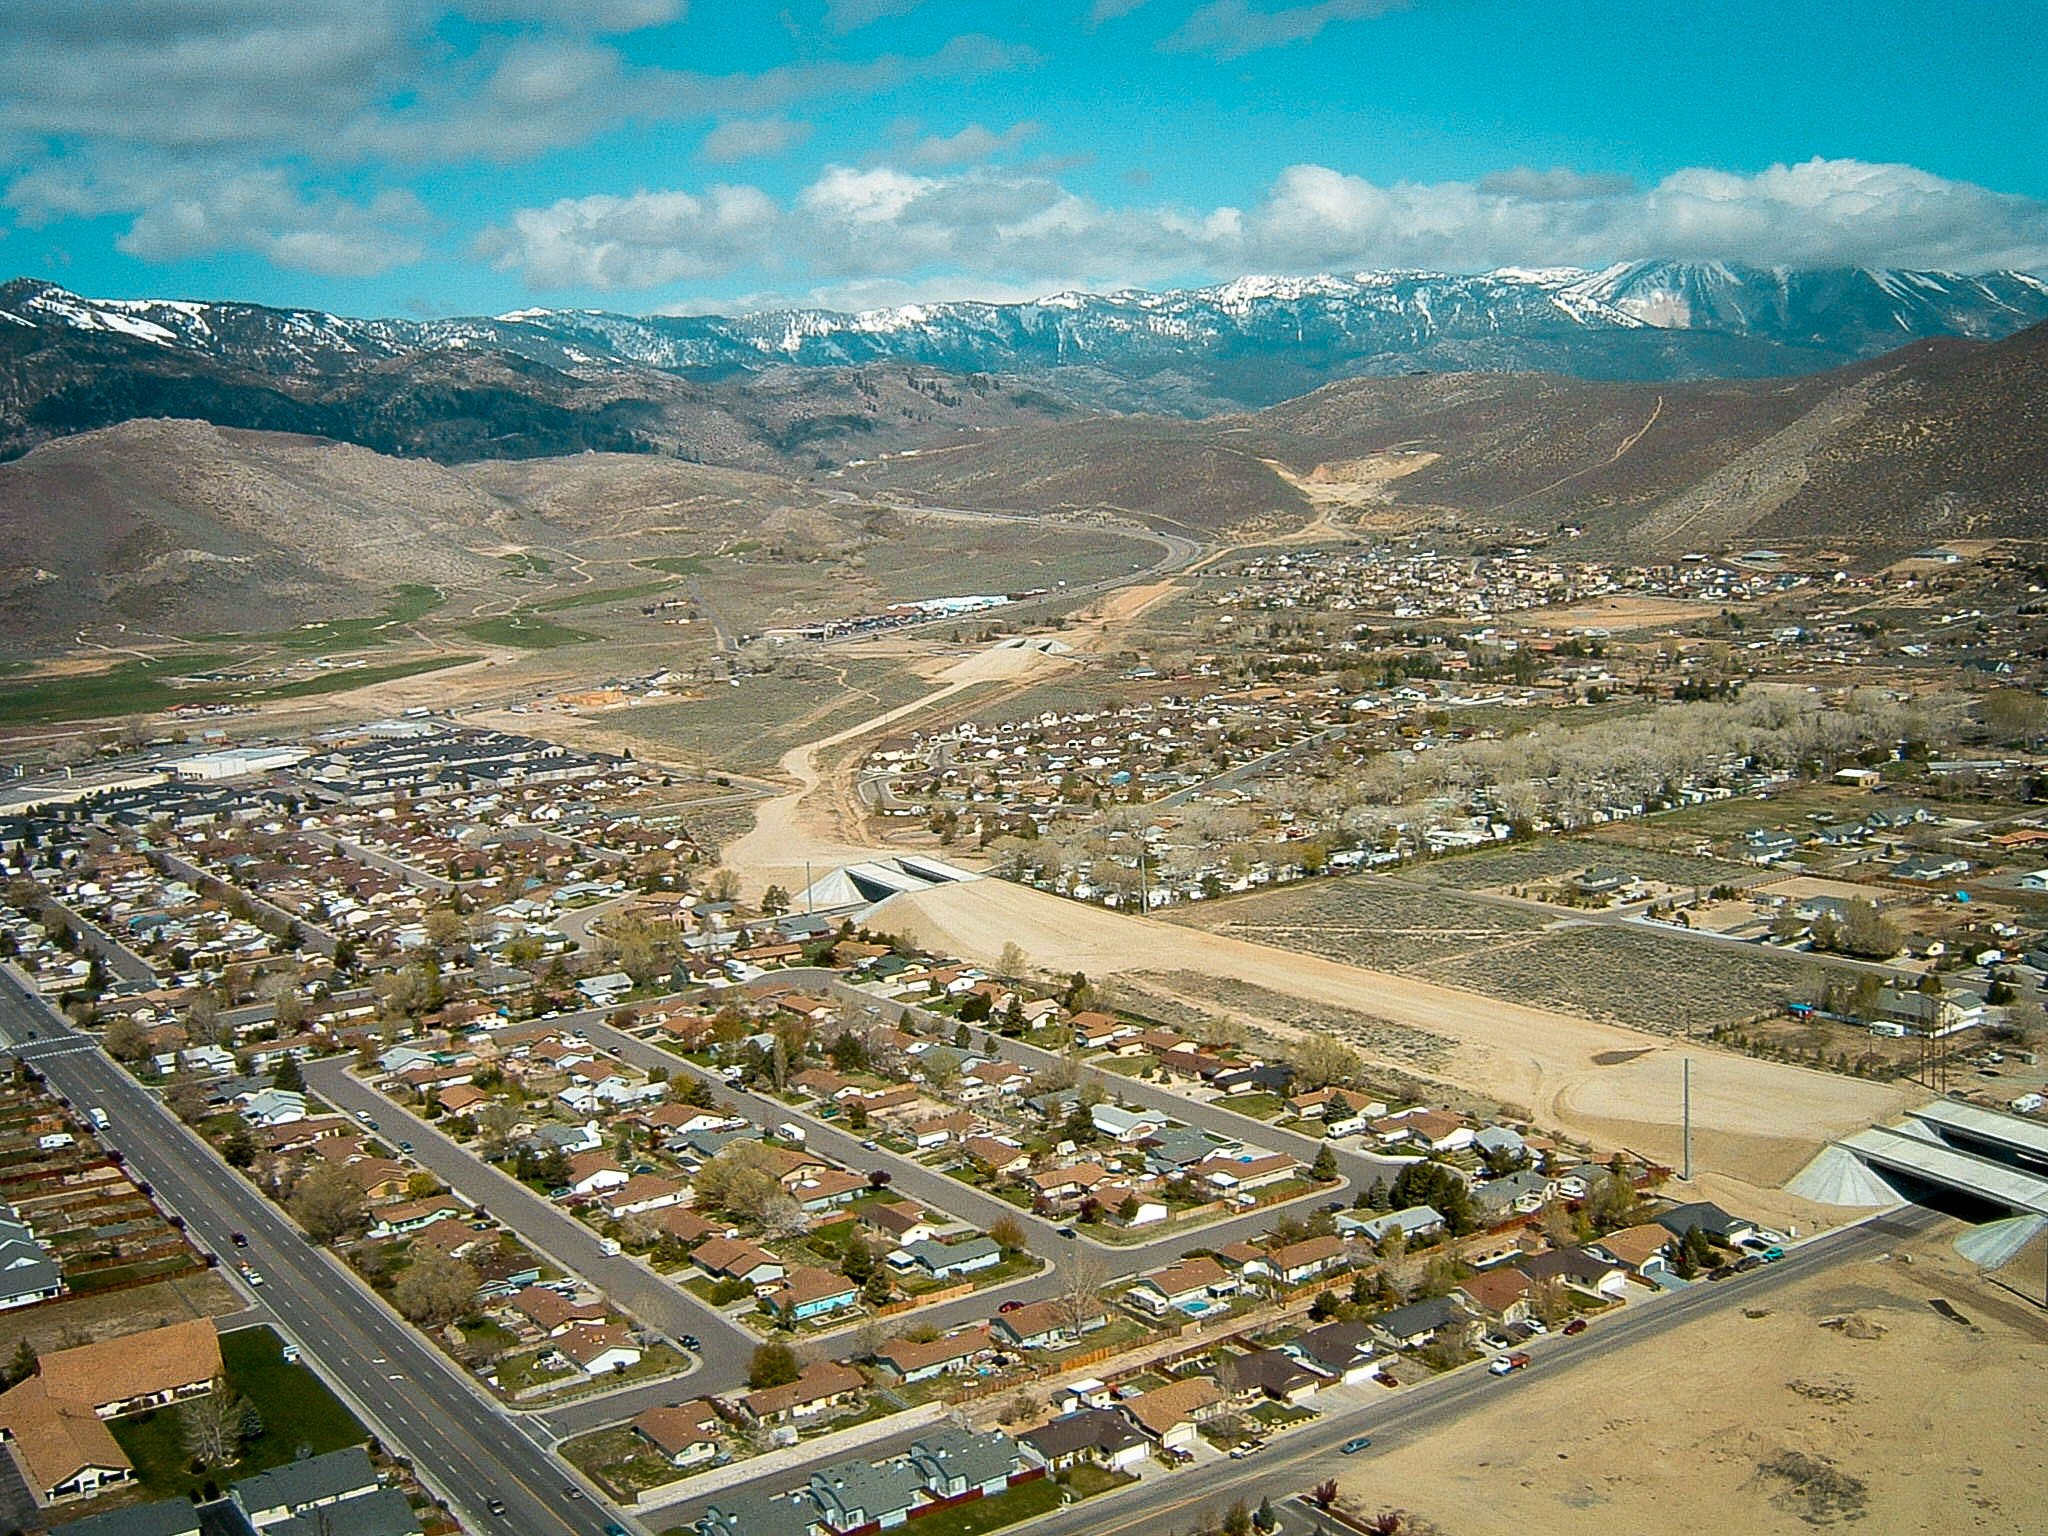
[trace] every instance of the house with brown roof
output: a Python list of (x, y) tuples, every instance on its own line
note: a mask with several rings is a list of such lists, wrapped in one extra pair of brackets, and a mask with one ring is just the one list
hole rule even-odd
[(554, 1340), (555, 1349), (585, 1374), (592, 1376), (629, 1368), (639, 1362), (643, 1353), (622, 1323), (577, 1323)]
[(976, 1326), (931, 1341), (919, 1342), (899, 1337), (893, 1338), (875, 1351), (874, 1359), (900, 1383), (907, 1384), (965, 1371), (990, 1348), (990, 1335), (987, 1326)]
[(223, 1369), (218, 1337), (211, 1319), (196, 1319), (47, 1354), (39, 1362), (38, 1375), (54, 1400), (87, 1404), (98, 1417), (106, 1419), (161, 1406), (209, 1391)]
[(1673, 1240), (1669, 1231), (1654, 1222), (1616, 1230), (1586, 1245), (1588, 1251), (1622, 1266), (1637, 1276), (1648, 1279), (1656, 1273), (1670, 1273), (1667, 1249)]
[(1525, 1322), (1529, 1315), (1529, 1295), (1535, 1284), (1530, 1277), (1515, 1267), (1500, 1267), (1483, 1271), (1464, 1280), (1456, 1288), (1478, 1314), (1486, 1318), (1504, 1323)]
[(691, 1252), (691, 1262), (714, 1280), (724, 1279), (737, 1280), (757, 1287), (778, 1282), (788, 1273), (785, 1265), (773, 1254), (751, 1242), (723, 1237), (713, 1237)]
[(464, 1114), (490, 1101), (490, 1095), (467, 1081), (446, 1086), (440, 1089), (437, 1095), (438, 1100), (444, 1109), (453, 1114)]
[(1216, 1154), (1203, 1158), (1189, 1171), (1194, 1177), (1225, 1193), (1237, 1193), (1284, 1181), (1295, 1174), (1298, 1164), (1285, 1152), (1235, 1157)]
[(866, 1387), (866, 1379), (855, 1368), (832, 1361), (817, 1361), (804, 1366), (797, 1381), (747, 1393), (739, 1401), (748, 1414), (759, 1422), (779, 1422), (812, 1418), (837, 1405), (851, 1401)]
[(107, 1487), (133, 1480), (134, 1467), (90, 1403), (53, 1397), (40, 1376), (32, 1376), (0, 1395), (0, 1443), (4, 1443), (37, 1501), (46, 1504), (90, 1496)]
[(941, 1146), (950, 1140), (969, 1137), (982, 1123), (978, 1117), (966, 1110), (959, 1110), (915, 1122), (908, 1129), (917, 1150), (927, 1150)]
[(686, 1187), (672, 1180), (655, 1174), (637, 1174), (630, 1177), (625, 1184), (601, 1194), (596, 1203), (609, 1217), (618, 1218), (664, 1208), (679, 1203), (687, 1193)]
[(862, 1215), (862, 1221), (900, 1245), (932, 1239), (950, 1223), (932, 1216), (915, 1202), (903, 1200), (871, 1204)]
[(632, 1421), (631, 1428), (656, 1448), (675, 1466), (688, 1467), (715, 1460), (722, 1450), (721, 1427), (723, 1422), (707, 1400), (696, 1400), (656, 1407), (642, 1413)]
[(1029, 1167), (1030, 1157), (1023, 1147), (990, 1136), (978, 1135), (967, 1139), (962, 1148), (970, 1159), (999, 1175), (1009, 1175), (1021, 1172)]
[(544, 1337), (556, 1337), (578, 1323), (600, 1322), (606, 1317), (606, 1309), (600, 1301), (572, 1302), (555, 1290), (531, 1284), (514, 1294), (506, 1304), (538, 1328)]
[(796, 1321), (805, 1321), (854, 1306), (859, 1288), (846, 1277), (816, 1266), (798, 1266), (764, 1293), (763, 1300), (772, 1313)]
[(1142, 1275), (1125, 1294), (1126, 1300), (1160, 1317), (1172, 1310), (1203, 1306), (1212, 1300), (1237, 1293), (1238, 1279), (1213, 1258), (1199, 1257), (1181, 1260)]
[(991, 1320), (992, 1332), (995, 1337), (1017, 1348), (1032, 1349), (1055, 1347), (1076, 1341), (1086, 1332), (1105, 1327), (1109, 1321), (1108, 1308), (1097, 1298), (1090, 1297), (1077, 1327), (1073, 1308), (1068, 1298), (1055, 1298), (1029, 1303), (1008, 1313), (1000, 1313)]
[(443, 1194), (415, 1200), (395, 1202), (377, 1207), (370, 1212), (369, 1236), (379, 1239), (413, 1233), (443, 1219), (459, 1218), (466, 1208), (453, 1196)]
[(1333, 1234), (1309, 1238), (1274, 1249), (1265, 1256), (1265, 1265), (1284, 1285), (1299, 1285), (1345, 1265), (1348, 1255), (1343, 1239)]
[(1119, 1407), (1140, 1431), (1163, 1448), (1183, 1448), (1193, 1444), (1200, 1424), (1225, 1412), (1230, 1401), (1216, 1382), (1206, 1377), (1195, 1377), (1178, 1381), (1122, 1402)]

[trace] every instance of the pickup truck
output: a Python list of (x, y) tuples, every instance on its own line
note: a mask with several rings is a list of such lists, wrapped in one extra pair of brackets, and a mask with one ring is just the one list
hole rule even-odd
[(1512, 1353), (1495, 1357), (1488, 1365), (1489, 1372), (1499, 1376), (1505, 1376), (1517, 1370), (1525, 1368), (1531, 1363), (1531, 1357), (1525, 1352), (1516, 1351)]

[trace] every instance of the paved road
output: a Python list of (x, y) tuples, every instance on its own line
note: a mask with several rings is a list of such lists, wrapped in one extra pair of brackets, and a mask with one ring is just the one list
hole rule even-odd
[[(571, 1502), (562, 1494), (569, 1475), (532, 1436), (480, 1397), (449, 1362), (378, 1301), (329, 1254), (311, 1245), (269, 1202), (172, 1116), (145, 1089), (35, 999), (10, 972), (0, 976), (0, 1036), (76, 1105), (104, 1107), (113, 1123), (103, 1138), (121, 1149), (136, 1172), (153, 1183), (158, 1201), (183, 1216), (198, 1243), (222, 1255), (241, 1253), (268, 1281), (256, 1297), (318, 1364), (388, 1445), (413, 1457), (429, 1483), (467, 1515), (474, 1530), (517, 1532), (521, 1536), (598, 1536), (611, 1512), (592, 1498)], [(509, 1513), (502, 1521), (485, 1513), (490, 1498), (503, 1499)], [(231, 1230), (246, 1234), (246, 1251), (231, 1246)]]
[(337, 936), (326, 928), (233, 883), (221, 876), (165, 849), (156, 850), (170, 870), (198, 888), (209, 889), (244, 898), (256, 909), (297, 927), (301, 934), (304, 947), (324, 955), (333, 956), (338, 946)]
[[(1573, 1340), (1552, 1334), (1529, 1345), (1534, 1364), (1524, 1373), (1497, 1379), (1478, 1363), (1388, 1394), (1377, 1387), (1338, 1389), (1316, 1399), (1323, 1418), (1277, 1438), (1247, 1461), (1207, 1460), (1188, 1472), (1149, 1469), (1141, 1484), (1050, 1513), (1026, 1526), (1032, 1536), (1114, 1536), (1127, 1530), (1142, 1536), (1193, 1528), (1205, 1512), (1217, 1518), (1240, 1498), (1253, 1507), (1269, 1496), (1277, 1509), (1329, 1475), (1367, 1470), (1378, 1448), (1416, 1438), (1482, 1408), (1535, 1376), (1590, 1369), (1617, 1351), (1671, 1334), (1693, 1319), (1732, 1305), (1754, 1305), (1778, 1289), (1838, 1264), (1868, 1258), (1935, 1227), (1947, 1218), (1911, 1207), (1802, 1243), (1777, 1264), (1723, 1282), (1703, 1282), (1673, 1294), (1635, 1300)], [(661, 1519), (670, 1526), (686, 1524), (701, 1513), (702, 1500), (666, 1508)], [(1336, 1447), (1360, 1433), (1372, 1435), (1376, 1447), (1345, 1459)], [(786, 1474), (770, 1483), (724, 1490), (727, 1498), (744, 1491), (765, 1493), (791, 1481)], [(1313, 1523), (1297, 1514), (1282, 1522), (1291, 1531), (1306, 1531)], [(874, 1449), (877, 1457), (899, 1447), (883, 1442)], [(1674, 1375), (1683, 1372), (1674, 1345)]]
[(40, 904), (45, 912), (60, 915), (75, 931), (84, 950), (101, 958), (111, 976), (119, 980), (139, 983), (152, 988), (158, 984), (158, 978), (146, 960), (126, 947), (93, 920), (84, 916), (39, 886), (41, 892)]

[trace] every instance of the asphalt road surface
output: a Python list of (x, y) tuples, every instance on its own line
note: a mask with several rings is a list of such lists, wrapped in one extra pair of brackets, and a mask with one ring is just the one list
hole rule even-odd
[[(1590, 1369), (1616, 1351), (1669, 1335), (1699, 1315), (1733, 1305), (1756, 1305), (1761, 1297), (1836, 1264), (1872, 1256), (1939, 1225), (1946, 1217), (1910, 1207), (1799, 1244), (1782, 1261), (1725, 1281), (1696, 1283), (1681, 1292), (1632, 1302), (1574, 1339), (1553, 1333), (1526, 1346), (1533, 1363), (1525, 1371), (1497, 1378), (1478, 1363), (1342, 1409), (1328, 1398), (1319, 1400), (1323, 1418), (1279, 1436), (1245, 1461), (1210, 1461), (1193, 1470), (1148, 1469), (1142, 1483), (1049, 1513), (1029, 1525), (1030, 1536), (1149, 1536), (1196, 1527), (1204, 1516), (1217, 1519), (1240, 1498), (1253, 1508), (1269, 1497), (1277, 1509), (1340, 1469), (1363, 1468), (1382, 1447), (1418, 1438), (1509, 1393), (1537, 1374)], [(670, 1506), (660, 1516), (665, 1526), (686, 1525), (702, 1512), (702, 1500)], [(769, 1492), (794, 1481), (787, 1472), (722, 1493)], [(1371, 1435), (1374, 1445), (1349, 1459), (1337, 1447), (1357, 1435)], [(1298, 1514), (1283, 1519), (1283, 1528), (1294, 1533), (1312, 1529), (1313, 1520)], [(876, 1458), (906, 1446), (913, 1435), (875, 1445)], [(1672, 1341), (1674, 1380), (1683, 1376), (1682, 1341)]]
[[(572, 1475), (536, 1441), (546, 1430), (515, 1423), (463, 1379), (453, 1364), (390, 1312), (332, 1257), (309, 1243), (262, 1195), (165, 1110), (149, 1092), (46, 1007), (10, 972), (0, 972), (0, 1036), (78, 1108), (104, 1108), (112, 1123), (101, 1139), (121, 1150), (137, 1176), (152, 1182), (158, 1203), (184, 1217), (197, 1244), (222, 1256), (224, 1268), (245, 1259), (267, 1282), (254, 1297), (307, 1351), (389, 1447), (412, 1457), (431, 1486), (463, 1512), (472, 1530), (533, 1536), (599, 1536), (612, 1513), (592, 1497), (571, 1501), (563, 1493)], [(507, 1505), (504, 1518), (486, 1513), (493, 1497)], [(234, 1230), (246, 1235), (246, 1249), (231, 1245)]]

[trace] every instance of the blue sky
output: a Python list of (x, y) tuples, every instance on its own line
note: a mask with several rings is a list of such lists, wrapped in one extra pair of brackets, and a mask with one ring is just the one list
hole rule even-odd
[(1050, 0), (1013, 4), (915, 0), (459, 0), (9, 0), (10, 46), (0, 58), (0, 272), (44, 276), (93, 295), (237, 298), (362, 313), (490, 313), (537, 304), (651, 311), (1023, 298), (1068, 288), (1161, 287), (1258, 273), (1602, 264), (1639, 257), (2048, 270), (2048, 120), (2039, 0), (1964, 6), (1582, 0)]

